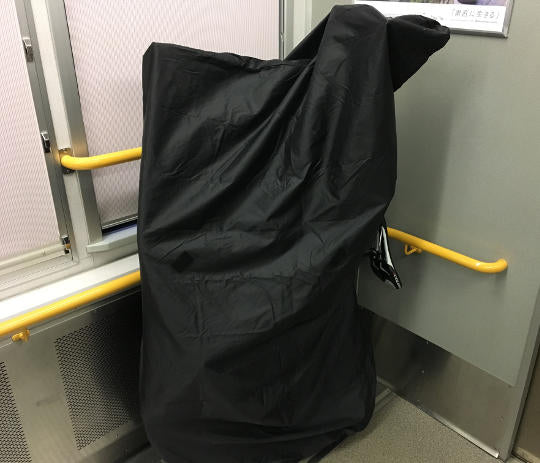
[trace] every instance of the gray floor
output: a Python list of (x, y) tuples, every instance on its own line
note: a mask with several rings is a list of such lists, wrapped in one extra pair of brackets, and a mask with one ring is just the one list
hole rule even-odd
[[(378, 408), (370, 424), (366, 430), (350, 438), (323, 459), (323, 463), (495, 463), (500, 461), (492, 457), (450, 429), (440, 423), (409, 403), (394, 395), (390, 395)], [(150, 449), (125, 462), (129, 463), (156, 463), (160, 461)], [(508, 463), (523, 463), (518, 459), (510, 459)]]
[(326, 463), (356, 463), (360, 462), (379, 463), (491, 463), (499, 461), (409, 403), (400, 398), (393, 396), (387, 404), (377, 412), (366, 430), (346, 441), (322, 461)]

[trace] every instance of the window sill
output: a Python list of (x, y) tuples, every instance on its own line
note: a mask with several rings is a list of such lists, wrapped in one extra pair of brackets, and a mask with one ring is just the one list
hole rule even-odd
[(0, 301), (0, 322), (30, 311), (93, 287), (138, 270), (139, 266), (138, 254), (134, 254), (105, 265), (104, 265), (55, 282), (23, 293), (4, 300)]
[(85, 250), (90, 254), (104, 252), (124, 246), (129, 246), (129, 249), (132, 253), (137, 251), (137, 225), (131, 225), (131, 226), (118, 230), (106, 233), (101, 241), (87, 245)]

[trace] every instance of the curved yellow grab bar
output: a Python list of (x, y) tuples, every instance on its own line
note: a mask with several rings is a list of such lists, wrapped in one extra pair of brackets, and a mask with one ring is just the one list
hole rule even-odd
[(67, 154), (62, 156), (60, 161), (63, 167), (73, 170), (89, 170), (118, 164), (135, 160), (140, 159), (142, 154), (142, 147), (129, 149), (110, 153), (86, 157), (75, 157)]
[(60, 300), (26, 313), (0, 323), (0, 337), (11, 333), (15, 333), (12, 337), (12, 341), (27, 340), (29, 334), (27, 329), (31, 326), (84, 305), (106, 297), (140, 283), (140, 270), (126, 275)]
[(442, 258), (468, 268), (479, 272), (492, 274), (502, 272), (507, 269), (508, 265), (507, 260), (500, 259), (495, 262), (483, 262), (464, 255), (430, 242), (404, 232), (392, 228), (388, 228), (388, 235), (392, 238), (396, 239), (419, 250), (428, 252)]

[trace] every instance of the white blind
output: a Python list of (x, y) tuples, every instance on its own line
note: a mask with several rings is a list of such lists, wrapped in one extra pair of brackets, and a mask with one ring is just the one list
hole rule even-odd
[(0, 18), (0, 182), (0, 261), (36, 249), (59, 243), (59, 233), (45, 161), (40, 139), (38, 126), (24, 54), (15, 6), (13, 0), (3, 0)]
[[(141, 75), (142, 55), (152, 42), (174, 43), (214, 51), (226, 51), (266, 59), (277, 58), (279, 47), (279, 2), (266, 0), (162, 0), (158, 1), (136, 0), (65, 0), (66, 11), (89, 153), (93, 155), (140, 146), (142, 135), (142, 102)], [(101, 222), (105, 223), (137, 213), (139, 161), (92, 171)]]

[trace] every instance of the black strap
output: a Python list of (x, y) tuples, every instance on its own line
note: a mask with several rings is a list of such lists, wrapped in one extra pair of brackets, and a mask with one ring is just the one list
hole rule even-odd
[(375, 247), (369, 250), (370, 260), (371, 267), (376, 276), (396, 289), (400, 289), (402, 286), (401, 280), (393, 264), (389, 249), (387, 231), (386, 227), (383, 223), (378, 230), (376, 240)]

